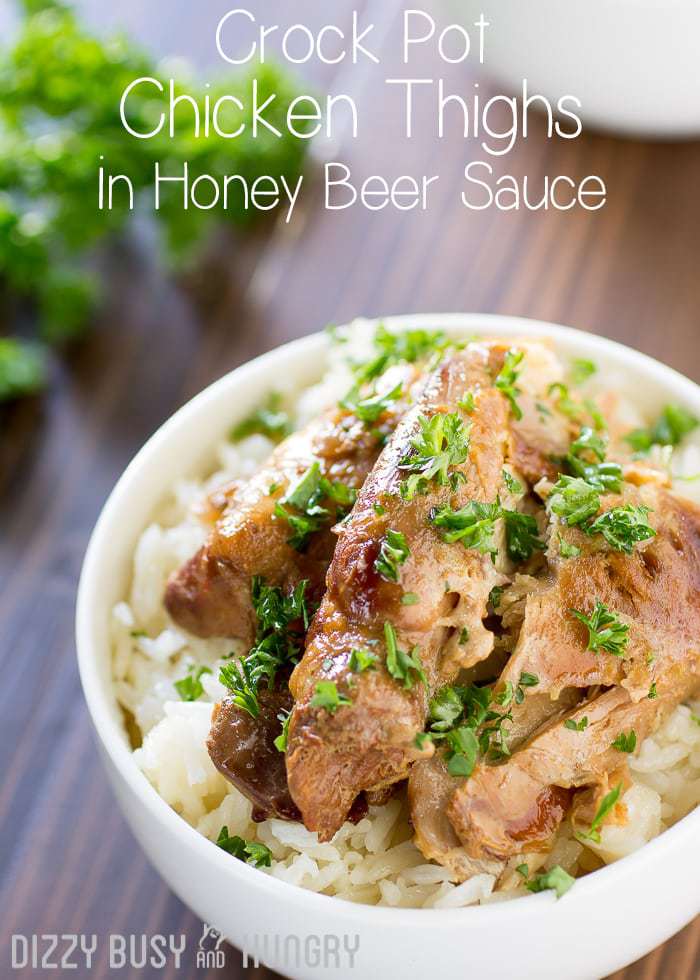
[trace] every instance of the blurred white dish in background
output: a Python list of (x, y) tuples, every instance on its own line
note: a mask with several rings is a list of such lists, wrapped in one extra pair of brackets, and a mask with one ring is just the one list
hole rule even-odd
[(480, 0), (443, 0), (446, 15), (459, 18), (465, 25), (471, 25), (483, 11), (490, 25), (486, 30), (484, 72), (492, 75), (514, 95), (521, 91), (523, 77), (528, 79), (530, 93), (538, 92), (554, 102), (565, 93), (577, 96), (582, 103), (581, 116), (585, 126), (623, 134), (667, 138), (700, 135), (700, 3), (696, 0)]

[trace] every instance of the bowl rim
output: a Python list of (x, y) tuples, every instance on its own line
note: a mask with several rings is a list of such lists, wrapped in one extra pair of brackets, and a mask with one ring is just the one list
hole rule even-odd
[[(439, 915), (441, 924), (466, 926), (466, 916), (475, 926), (496, 918), (529, 916), (556, 901), (552, 892), (522, 896), (508, 901), (450, 909), (420, 909), (365, 905), (339, 900), (291, 884), (238, 861), (233, 861), (168, 805), (138, 767), (114, 713), (114, 693), (100, 675), (98, 657), (93, 655), (93, 625), (96, 617), (93, 584), (97, 570), (109, 557), (110, 524), (129, 494), (135, 478), (162, 446), (177, 437), (178, 429), (192, 417), (200, 414), (246, 377), (273, 367), (284, 357), (326, 354), (331, 344), (326, 332), (321, 331), (290, 341), (230, 371), (195, 395), (160, 426), (131, 460), (107, 498), (89, 540), (80, 575), (76, 607), (76, 643), (80, 680), (90, 716), (99, 744), (117, 773), (154, 822), (171, 831), (199, 860), (240, 881), (242, 887), (255, 887), (273, 898), (307, 903), (309, 909), (330, 912), (351, 924), (364, 919), (370, 907), (375, 925), (425, 924)], [(587, 348), (592, 358), (610, 353), (640, 373), (654, 376), (661, 386), (674, 392), (674, 399), (691, 403), (700, 414), (700, 387), (674, 369), (619, 342), (570, 327), (536, 319), (495, 314), (439, 313), (363, 318), (363, 322), (382, 322), (391, 329), (426, 328), (488, 336), (547, 337)], [(633, 875), (640, 861), (653, 852), (657, 860), (700, 837), (700, 806), (631, 854), (577, 880), (566, 901), (586, 903), (613, 887), (615, 880)]]

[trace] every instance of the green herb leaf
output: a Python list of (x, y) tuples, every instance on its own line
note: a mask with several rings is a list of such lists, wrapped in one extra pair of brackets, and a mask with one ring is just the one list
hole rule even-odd
[(282, 396), (276, 392), (272, 392), (264, 405), (232, 428), (229, 434), (230, 441), (237, 442), (254, 434), (261, 434), (276, 442), (280, 441), (288, 436), (293, 429), (288, 414), (281, 410)]
[(597, 600), (595, 606), (590, 616), (574, 609), (571, 610), (572, 614), (588, 628), (588, 641), (587, 648), (595, 653), (602, 649), (616, 656), (623, 656), (629, 641), (629, 626), (621, 622), (617, 614)]
[(547, 545), (539, 538), (539, 530), (536, 520), (533, 516), (515, 511), (503, 510), (502, 515), (505, 522), (506, 536), (506, 549), (509, 556), (516, 563), (529, 559), (535, 551), (543, 551)]
[(375, 424), (382, 415), (388, 410), (392, 403), (396, 402), (402, 395), (402, 384), (400, 383), (384, 394), (375, 392), (369, 395), (361, 396), (359, 387), (353, 388), (339, 404), (353, 414), (368, 427)]
[(564, 558), (573, 558), (581, 556), (581, 550), (579, 547), (564, 540), (561, 535), (558, 536), (559, 548), (559, 554)]
[[(322, 475), (319, 462), (315, 460), (295, 484), (290, 487), (285, 497), (275, 504), (274, 513), (275, 517), (287, 521), (293, 532), (287, 542), (297, 551), (302, 552), (307, 548), (312, 535), (331, 522), (341, 520), (355, 503), (357, 491), (341, 483), (333, 483)], [(334, 514), (327, 506), (321, 505), (323, 501), (336, 505)]]
[(519, 421), (522, 417), (522, 412), (517, 402), (517, 397), (521, 392), (516, 386), (520, 373), (518, 369), (524, 357), (524, 351), (511, 350), (505, 355), (503, 367), (494, 381), (495, 387), (501, 391), (509, 401), (513, 415)]
[(272, 741), (278, 751), (283, 753), (286, 752), (288, 741), (288, 733), (291, 716), (291, 712), (285, 712), (283, 711), (277, 716), (282, 726), (281, 733)]
[(664, 407), (658, 421), (649, 429), (638, 429), (628, 434), (625, 439), (636, 452), (646, 453), (655, 445), (665, 445), (676, 446), (691, 432), (700, 424), (697, 418), (681, 406), (669, 404)]
[(651, 509), (644, 506), (623, 505), (613, 508), (603, 513), (584, 529), (587, 535), (601, 534), (609, 545), (616, 550), (629, 554), (633, 552), (635, 543), (654, 537), (657, 532), (646, 522)]
[(597, 366), (593, 361), (586, 359), (576, 359), (571, 363), (570, 375), (571, 381), (574, 386), (579, 386), (592, 377), (597, 371)]
[(563, 475), (554, 486), (547, 502), (549, 510), (558, 516), (569, 526), (581, 525), (588, 521), (598, 513), (600, 506), (600, 495), (598, 490), (587, 483), (584, 479)]
[(189, 702), (198, 700), (204, 694), (204, 689), (201, 683), (201, 675), (213, 673), (208, 666), (198, 666), (193, 664), (189, 666), (187, 676), (174, 682), (174, 686), (180, 696), (181, 700)]
[[(308, 581), (301, 581), (288, 596), (279, 588), (266, 585), (261, 577), (252, 578), (251, 597), (258, 623), (255, 643), (247, 655), (238, 662), (233, 661), (222, 666), (219, 675), (219, 681), (232, 692), (234, 703), (254, 717), (259, 715), (257, 692), (261, 679), (266, 678), (269, 686), (273, 685), (277, 672), (282, 666), (296, 663), (300, 656), (304, 632), (308, 627), (310, 615), (305, 596)], [(295, 628), (295, 623), (303, 629)]]
[(395, 679), (401, 681), (405, 689), (411, 689), (417, 678), (428, 688), (427, 679), (419, 654), (419, 647), (415, 645), (409, 653), (398, 649), (396, 634), (392, 624), (385, 622), (384, 631), (387, 654), (386, 664), (389, 674)]
[(443, 487), (451, 482), (454, 487), (459, 474), (450, 474), (451, 469), (464, 463), (467, 459), (469, 447), (469, 429), (457, 413), (437, 413), (428, 419), (423, 416), (419, 418), (420, 433), (411, 440), (412, 452), (399, 461), (399, 468), (412, 474), (409, 478), (400, 484), (400, 492), (403, 499), (410, 500), (418, 493), (425, 493), (431, 480)]
[(537, 875), (530, 881), (526, 882), (526, 887), (532, 892), (536, 893), (547, 890), (554, 890), (558, 900), (571, 888), (575, 881), (575, 879), (558, 865), (546, 872)]
[(454, 510), (448, 506), (444, 506), (431, 513), (430, 519), (433, 524), (440, 529), (442, 539), (448, 543), (461, 541), (466, 548), (476, 550), (483, 554), (495, 555), (497, 550), (494, 538), (496, 521), (501, 517), (502, 510), (498, 502), (490, 504), (471, 501), (459, 510)]
[(621, 732), (612, 743), (612, 747), (619, 751), (626, 753), (631, 753), (635, 750), (637, 742), (637, 737), (635, 731), (632, 730), (628, 733)]
[(514, 494), (519, 494), (524, 491), (524, 487), (510, 472), (504, 469), (502, 472), (502, 477), (507, 489)]
[(462, 714), (464, 705), (457, 689), (451, 686), (446, 686), (439, 690), (429, 703), (429, 716), (431, 720), (431, 727), (434, 731), (443, 732), (450, 730), (456, 721)]
[(414, 363), (431, 358), (437, 358), (449, 348), (459, 346), (450, 341), (442, 331), (431, 331), (419, 329), (391, 332), (381, 323), (375, 332), (374, 341), (376, 356), (367, 362), (355, 365), (354, 370), (355, 376), (360, 383), (378, 377), (392, 365), (399, 363)]
[(495, 586), (489, 591), (488, 601), (494, 610), (499, 607), (504, 590), (504, 586)]
[(374, 564), (375, 569), (381, 577), (388, 581), (396, 583), (399, 581), (399, 569), (411, 554), (403, 533), (389, 528), (381, 544), (379, 554)]
[(479, 744), (476, 736), (472, 728), (464, 726), (453, 729), (446, 734), (446, 741), (450, 748), (447, 757), (449, 774), (456, 777), (469, 777), (473, 772), (479, 753)]
[(420, 600), (418, 594), (411, 592), (405, 592), (400, 601), (401, 605), (406, 606), (411, 606), (417, 604)]
[(622, 782), (616, 786), (616, 787), (603, 797), (593, 820), (587, 833), (578, 833), (577, 837), (584, 840), (589, 840), (600, 845), (601, 840), (600, 833), (600, 829), (605, 819), (613, 810), (619, 798), (622, 788)]
[(656, 682), (653, 682), (650, 687), (647, 698), (651, 700), (656, 699), (658, 696)]
[(365, 649), (359, 648), (354, 648), (351, 652), (349, 663), (349, 669), (354, 673), (361, 673), (370, 670), (374, 670), (379, 660), (377, 655)]
[(468, 391), (461, 400), (457, 402), (459, 408), (460, 408), (468, 414), (474, 413), (475, 405), (475, 399), (472, 391)]
[(217, 846), (238, 859), (246, 862), (256, 867), (270, 867), (272, 856), (270, 849), (265, 845), (258, 842), (248, 841), (238, 836), (229, 836), (228, 827), (224, 826), (220, 831), (216, 842)]
[(336, 683), (331, 681), (318, 681), (315, 686), (315, 692), (310, 702), (311, 706), (327, 710), (329, 713), (334, 714), (339, 707), (351, 705), (352, 700), (342, 693), (338, 692)]
[(578, 721), (578, 722), (571, 718), (567, 719), (564, 723), (564, 727), (572, 731), (580, 732), (585, 730), (588, 725), (588, 718), (585, 716)]

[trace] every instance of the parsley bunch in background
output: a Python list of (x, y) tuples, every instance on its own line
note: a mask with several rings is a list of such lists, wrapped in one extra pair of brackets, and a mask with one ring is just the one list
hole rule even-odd
[[(0, 402), (39, 390), (46, 381), (46, 344), (62, 345), (83, 335), (99, 297), (99, 286), (90, 270), (90, 257), (99, 241), (122, 230), (131, 214), (126, 207), (98, 211), (96, 186), (101, 155), (109, 172), (129, 175), (136, 194), (152, 185), (155, 161), (160, 161), (162, 172), (179, 176), (187, 160), (192, 179), (204, 172), (218, 178), (235, 171), (249, 181), (262, 174), (296, 180), (302, 168), (307, 143), (288, 134), (281, 124), (282, 138), (263, 132), (253, 139), (248, 130), (234, 141), (213, 137), (195, 139), (190, 130), (181, 130), (172, 140), (166, 134), (142, 141), (126, 133), (119, 116), (119, 102), (126, 85), (144, 75), (167, 80), (148, 56), (123, 36), (98, 40), (79, 24), (73, 12), (59, 0), (20, 0), (24, 19), (13, 45), (0, 49), (0, 294), (5, 304), (31, 304), (38, 340), (0, 337)], [(155, 215), (167, 259), (181, 263), (192, 260), (217, 221), (243, 224), (252, 219), (239, 202), (230, 203), (228, 211), (183, 210), (181, 191), (172, 193)], [(255, 67), (261, 100), (274, 93), (278, 96), (267, 116), (273, 125), (281, 123), (290, 101), (298, 92), (278, 68), (268, 65)], [(130, 124), (148, 132), (164, 108), (148, 88), (134, 90), (129, 101)], [(212, 80), (209, 92), (213, 100), (225, 92), (244, 97), (252, 77), (244, 73)], [(206, 89), (187, 78), (186, 90), (200, 102)]]

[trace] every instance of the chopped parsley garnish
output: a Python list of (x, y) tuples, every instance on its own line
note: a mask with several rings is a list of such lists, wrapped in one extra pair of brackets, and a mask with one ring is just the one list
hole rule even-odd
[(445, 739), (449, 747), (447, 755), (447, 768), (450, 775), (457, 777), (469, 777), (473, 772), (479, 753), (479, 744), (475, 733), (472, 728), (465, 726), (450, 730), (446, 734)]
[(603, 492), (616, 492), (620, 489), (622, 478), (622, 468), (618, 463), (606, 461), (607, 441), (592, 429), (585, 426), (581, 429), (579, 436), (571, 445), (568, 454), (564, 457), (564, 462), (572, 475), (583, 479), (598, 491)]
[(508, 471), (504, 469), (502, 473), (503, 480), (507, 489), (514, 494), (518, 494), (522, 493), (524, 489), (522, 484)]
[(651, 700), (656, 699), (658, 696), (656, 682), (653, 682), (650, 687), (647, 698)]
[(700, 727), (700, 715), (698, 715), (691, 711), (690, 716), (691, 720)]
[(654, 537), (656, 533), (646, 521), (651, 509), (644, 506), (623, 505), (611, 509), (605, 512), (598, 517), (584, 529), (588, 535), (601, 534), (604, 538), (614, 549), (632, 555), (635, 543)]
[(522, 393), (516, 385), (520, 374), (518, 368), (524, 357), (524, 351), (509, 350), (506, 354), (502, 368), (494, 382), (495, 387), (501, 391), (509, 401), (513, 415), (519, 421), (522, 417), (522, 412), (517, 402), (517, 396)]
[(509, 557), (516, 563), (529, 559), (535, 551), (544, 550), (546, 546), (539, 536), (539, 529), (534, 516), (514, 511), (502, 509), (501, 515), (505, 521), (506, 539), (506, 549)]
[(349, 663), (349, 669), (354, 673), (361, 673), (370, 670), (374, 670), (379, 660), (378, 656), (370, 651), (360, 648), (354, 648), (351, 652)]
[(379, 554), (374, 564), (374, 568), (381, 577), (388, 581), (398, 583), (400, 566), (404, 564), (410, 554), (410, 550), (408, 546), (403, 533), (389, 528), (381, 544)]
[(650, 429), (638, 429), (629, 433), (625, 438), (629, 445), (637, 452), (646, 453), (655, 445), (664, 445), (677, 446), (683, 438), (695, 429), (700, 422), (697, 418), (681, 406), (669, 404), (664, 407), (660, 416), (656, 423)]
[(359, 382), (370, 380), (379, 376), (391, 365), (399, 363), (414, 363), (425, 359), (430, 356), (437, 357), (456, 344), (448, 339), (442, 331), (430, 331), (422, 329), (414, 329), (392, 333), (381, 323), (377, 328), (374, 338), (374, 345), (377, 352), (376, 356), (369, 361), (355, 366), (354, 373)]
[(419, 654), (419, 647), (415, 645), (409, 653), (399, 649), (395, 631), (391, 623), (385, 621), (384, 632), (387, 653), (386, 666), (389, 673), (394, 679), (401, 681), (405, 689), (411, 689), (417, 678), (428, 688), (427, 680)]
[(581, 385), (597, 372), (597, 367), (595, 363), (588, 359), (576, 359), (571, 363), (570, 375), (571, 381), (574, 386)]
[(594, 402), (590, 399), (586, 399), (580, 404), (570, 397), (568, 385), (558, 382), (550, 385), (548, 392), (550, 396), (557, 395), (556, 406), (559, 412), (569, 418), (580, 422), (588, 416), (592, 421), (596, 429), (601, 431), (607, 428), (605, 420)]
[[(532, 892), (536, 893), (548, 890), (553, 890), (556, 894), (558, 900), (571, 888), (575, 881), (573, 877), (564, 870), (561, 866), (557, 865), (548, 871), (535, 876), (530, 880), (525, 882), (525, 887)], [(527, 865), (521, 865), (516, 869), (522, 874), (521, 868), (525, 868), (525, 877), (527, 874)]]
[(635, 731), (632, 730), (628, 733), (621, 732), (612, 743), (612, 747), (617, 750), (626, 753), (631, 753), (635, 750), (637, 742), (637, 737)]
[(587, 648), (595, 653), (602, 649), (616, 656), (623, 656), (629, 640), (629, 626), (621, 622), (616, 613), (609, 609), (601, 601), (597, 601), (590, 617), (575, 609), (571, 610), (572, 614), (588, 628), (588, 641)]
[(470, 632), (467, 627), (463, 627), (460, 631), (459, 640), (459, 644), (464, 645), (469, 642), (470, 636)]
[(500, 605), (502, 595), (504, 591), (504, 586), (495, 586), (489, 591), (488, 601), (491, 605), (493, 609), (497, 609)]
[[(341, 483), (333, 483), (322, 475), (319, 462), (315, 461), (289, 490), (284, 498), (275, 504), (274, 514), (277, 518), (286, 520), (290, 526), (292, 533), (288, 540), (291, 547), (300, 552), (305, 550), (312, 535), (330, 522), (342, 520), (353, 505), (357, 495), (356, 491)], [(336, 505), (334, 513), (321, 503), (324, 501)]]
[(563, 462), (574, 475), (562, 475), (552, 489), (548, 502), (548, 509), (569, 526), (579, 526), (589, 537), (599, 533), (613, 549), (631, 554), (636, 543), (655, 536), (655, 532), (648, 523), (649, 508), (643, 506), (623, 505), (615, 507), (599, 515), (602, 493), (619, 490), (622, 477), (621, 467), (617, 464), (605, 461), (606, 441), (591, 429), (584, 427)]
[(310, 702), (310, 706), (324, 709), (333, 715), (339, 707), (351, 705), (351, 699), (338, 691), (336, 683), (332, 681), (318, 681), (315, 686), (315, 692)]
[(441, 688), (431, 700), (429, 706), (430, 731), (419, 734), (416, 743), (420, 749), (428, 742), (439, 743), (444, 741), (448, 749), (447, 755), (448, 771), (455, 776), (467, 776), (471, 774), (479, 754), (487, 756), (493, 761), (498, 761), (509, 755), (503, 728), (504, 722), (512, 720), (511, 715), (494, 710), (490, 705), (499, 703), (499, 697), (492, 698), (493, 691), (492, 687), (475, 685), (463, 686), (456, 685)]
[(228, 827), (223, 825), (217, 838), (216, 845), (236, 858), (257, 867), (270, 867), (272, 855), (270, 849), (265, 845), (258, 842), (248, 841), (238, 836), (229, 836)]
[(533, 687), (537, 686), (539, 683), (539, 676), (526, 672), (522, 672), (518, 682), (513, 693), (513, 697), (516, 704), (522, 704), (525, 698), (525, 693), (524, 688)]
[(441, 538), (448, 543), (461, 541), (466, 548), (474, 549), (483, 554), (497, 555), (497, 549), (494, 539), (496, 521), (501, 517), (502, 509), (499, 502), (489, 504), (472, 501), (456, 511), (446, 505), (432, 512), (430, 519), (435, 526), (441, 529)]
[(554, 486), (548, 500), (548, 508), (569, 526), (581, 525), (595, 517), (600, 507), (600, 495), (598, 490), (581, 478), (563, 475)]
[(291, 716), (291, 712), (285, 712), (283, 711), (277, 716), (282, 725), (281, 732), (273, 741), (273, 743), (278, 751), (283, 753), (286, 752), (288, 740), (288, 733)]
[(475, 408), (475, 398), (472, 391), (468, 391), (461, 400), (457, 402), (459, 408), (460, 408), (468, 414), (471, 414)]
[(379, 516), (383, 516), (386, 512), (385, 507), (378, 502), (375, 502), (373, 506), (375, 513)]
[[(309, 612), (305, 597), (307, 581), (300, 582), (288, 596), (280, 588), (266, 585), (258, 575), (252, 581), (251, 596), (258, 623), (255, 643), (247, 655), (239, 661), (231, 661), (220, 668), (219, 681), (232, 692), (234, 703), (254, 717), (259, 715), (257, 692), (262, 677), (266, 678), (269, 686), (273, 685), (278, 670), (284, 665), (296, 663), (301, 653), (304, 632), (309, 625)], [(298, 623), (303, 629), (294, 628)]]
[(584, 731), (588, 725), (588, 718), (585, 716), (578, 721), (578, 722), (573, 719), (567, 719), (564, 723), (564, 727), (569, 730), (579, 732)]
[(232, 428), (229, 434), (230, 441), (236, 442), (254, 434), (261, 434), (275, 441), (280, 441), (288, 436), (292, 432), (292, 427), (288, 414), (281, 410), (282, 396), (276, 392), (272, 392), (264, 405)]
[(581, 549), (577, 546), (566, 541), (559, 534), (558, 538), (559, 544), (559, 554), (564, 558), (570, 558), (579, 557), (581, 554)]
[(397, 401), (402, 396), (402, 386), (400, 382), (392, 390), (382, 394), (375, 393), (361, 397), (358, 387), (353, 388), (339, 404), (350, 412), (366, 425), (370, 426), (377, 422), (381, 415), (385, 413), (393, 402)]
[(614, 808), (620, 795), (622, 788), (622, 782), (604, 796), (600, 804), (587, 833), (576, 833), (578, 838), (584, 840), (589, 840), (597, 844), (601, 843), (600, 829), (605, 819)]
[(539, 539), (537, 522), (533, 516), (503, 508), (498, 500), (491, 504), (471, 501), (459, 510), (454, 510), (447, 505), (432, 512), (430, 519), (435, 526), (441, 529), (441, 537), (446, 543), (462, 542), (465, 547), (493, 557), (498, 553), (494, 538), (496, 521), (500, 518), (504, 519), (506, 534), (506, 549), (509, 556), (515, 563), (529, 559), (535, 550), (544, 550), (545, 544)]
[(465, 462), (468, 456), (469, 444), (469, 429), (457, 413), (437, 413), (428, 419), (423, 416), (419, 417), (420, 433), (411, 440), (412, 451), (400, 461), (399, 468), (412, 474), (400, 484), (400, 492), (403, 499), (410, 500), (418, 493), (425, 493), (431, 480), (441, 486), (450, 484), (454, 490), (458, 480), (464, 475), (460, 472), (450, 473), (451, 469)]
[(261, 678), (263, 674), (256, 669), (257, 665), (253, 662), (249, 663), (246, 658), (239, 661), (231, 661), (221, 666), (219, 674), (219, 681), (231, 691), (233, 703), (256, 719), (259, 715), (259, 705), (257, 695), (257, 689)]
[(400, 604), (404, 606), (409, 606), (417, 604), (419, 601), (419, 597), (417, 593), (411, 592), (405, 592), (400, 600)]
[(180, 696), (181, 700), (189, 702), (198, 700), (204, 692), (201, 680), (202, 674), (211, 674), (212, 672), (210, 668), (206, 666), (198, 666), (193, 664), (189, 666), (187, 676), (174, 682), (174, 686)]

